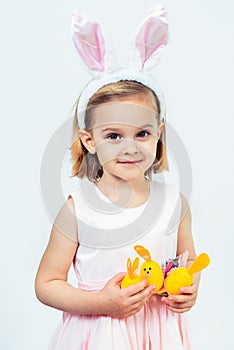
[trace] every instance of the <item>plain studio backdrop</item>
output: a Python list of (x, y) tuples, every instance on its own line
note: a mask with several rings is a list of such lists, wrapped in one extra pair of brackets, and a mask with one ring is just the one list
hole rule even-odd
[[(2, 72), (1, 76), (2, 90), (2, 122), (10, 127), (8, 132), (2, 127), (3, 159), (1, 171), (3, 176), (2, 187), (3, 208), (5, 212), (2, 218), (1, 267), (1, 303), (0, 348), (4, 350), (46, 350), (49, 339), (61, 316), (60, 312), (47, 307), (38, 302), (34, 293), (34, 281), (37, 268), (48, 239), (52, 223), (41, 197), (40, 177), (41, 163), (46, 147), (56, 131), (69, 117), (71, 109), (83, 86), (90, 80), (90, 76), (81, 63), (75, 51), (70, 35), (71, 12), (76, 9), (99, 19), (109, 37), (122, 65), (126, 65), (138, 23), (158, 2), (151, 0), (140, 1), (128, 0), (108, 1), (104, 0), (48, 1), (33, 1), (23, 0), (14, 4), (11, 0), (4, 5), (1, 14)], [(161, 58), (157, 71), (167, 102), (167, 119), (180, 137), (189, 156), (193, 171), (192, 194), (189, 199), (193, 220), (193, 233), (197, 252), (207, 251), (211, 258), (211, 265), (203, 272), (196, 306), (190, 312), (192, 331), (199, 350), (234, 349), (234, 341), (231, 318), (233, 314), (233, 233), (233, 180), (234, 176), (233, 159), (233, 148), (234, 112), (233, 101), (234, 23), (233, 18), (234, 6), (232, 0), (170, 0), (163, 3), (167, 5), (170, 35), (170, 45)], [(76, 185), (76, 181), (69, 178), (69, 161), (66, 154), (61, 170), (61, 184), (64, 194)], [(171, 164), (172, 174), (167, 176), (169, 182), (175, 182), (177, 168)], [(69, 147), (69, 134), (66, 141)]]

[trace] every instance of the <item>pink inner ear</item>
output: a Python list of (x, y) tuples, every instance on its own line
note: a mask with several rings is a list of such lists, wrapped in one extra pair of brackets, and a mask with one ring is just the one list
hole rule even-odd
[(142, 68), (143, 68), (148, 59), (154, 54), (159, 52), (161, 48), (165, 47), (168, 42), (168, 26), (163, 16), (153, 16), (148, 18), (143, 24), (140, 29), (136, 38), (136, 45), (138, 49), (142, 62)]
[(74, 14), (72, 18), (72, 38), (76, 48), (81, 58), (88, 68), (92, 70), (101, 72), (105, 70), (104, 57), (105, 59), (105, 44), (100, 25), (97, 23), (91, 21), (87, 18), (78, 14)]
[(143, 259), (149, 262), (150, 260), (151, 262), (151, 256), (147, 254), (143, 254), (145, 255), (142, 255)]

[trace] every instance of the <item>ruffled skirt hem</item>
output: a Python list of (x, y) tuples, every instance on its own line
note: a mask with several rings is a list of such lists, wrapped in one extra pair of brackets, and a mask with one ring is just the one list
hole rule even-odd
[(127, 318), (114, 318), (107, 316), (83, 315), (77, 315), (63, 312), (63, 316), (53, 335), (49, 346), (49, 350), (101, 350), (105, 349), (112, 350), (191, 350), (193, 349), (189, 327), (186, 315), (174, 313), (167, 309), (158, 296), (152, 296), (142, 309), (136, 314)]

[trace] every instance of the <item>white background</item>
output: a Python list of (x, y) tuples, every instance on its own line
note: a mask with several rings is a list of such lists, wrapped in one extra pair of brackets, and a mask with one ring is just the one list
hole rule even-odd
[[(126, 64), (130, 44), (134, 38), (135, 31), (142, 18), (157, 2), (152, 0), (137, 1), (131, 0), (108, 1), (104, 0), (48, 1), (31, 1), (23, 0), (14, 4), (10, 0), (1, 11), (2, 83), (1, 101), (2, 140), (2, 194), (4, 214), (2, 218), (1, 247), (1, 305), (0, 348), (4, 350), (44, 350), (62, 313), (42, 305), (36, 300), (34, 292), (34, 279), (38, 265), (49, 236), (51, 221), (45, 212), (40, 193), (40, 173), (41, 161), (46, 146), (56, 129), (68, 118), (72, 106), (79, 93), (90, 77), (78, 59), (70, 37), (70, 22), (72, 11), (77, 9), (100, 19), (106, 32), (111, 37), (122, 65)], [(231, 0), (172, 0), (163, 2), (168, 6), (168, 17), (170, 28), (170, 45), (160, 61), (158, 77), (163, 87), (167, 102), (167, 118), (176, 130), (185, 145), (191, 161), (193, 170), (193, 189), (190, 201), (193, 218), (193, 231), (197, 252), (207, 251), (212, 259), (210, 267), (204, 271), (197, 304), (190, 313), (193, 333), (199, 350), (214, 350), (234, 348), (233, 326), (231, 320), (233, 312), (233, 228), (233, 180), (234, 176), (233, 151), (234, 108), (233, 103), (234, 22), (233, 18), (234, 6)], [(9, 127), (7, 132), (4, 125)]]

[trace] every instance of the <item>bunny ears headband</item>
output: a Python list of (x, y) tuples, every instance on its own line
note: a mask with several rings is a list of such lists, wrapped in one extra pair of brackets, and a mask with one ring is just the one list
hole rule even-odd
[(90, 97), (103, 86), (123, 80), (133, 80), (141, 83), (147, 86), (153, 90), (157, 96), (160, 104), (160, 119), (162, 120), (165, 116), (165, 105), (162, 93), (159, 86), (158, 82), (150, 75), (149, 71), (153, 69), (157, 62), (162, 50), (168, 44), (168, 27), (166, 19), (166, 12), (164, 7), (158, 7), (147, 16), (140, 25), (135, 41), (134, 55), (129, 67), (122, 69), (116, 66), (111, 65), (112, 57), (107, 51), (107, 47), (100, 24), (90, 20), (86, 17), (75, 12), (72, 17), (72, 25), (71, 32), (73, 41), (80, 57), (94, 78), (88, 84), (80, 95), (78, 106), (78, 122), (81, 129), (85, 128), (85, 113)]

